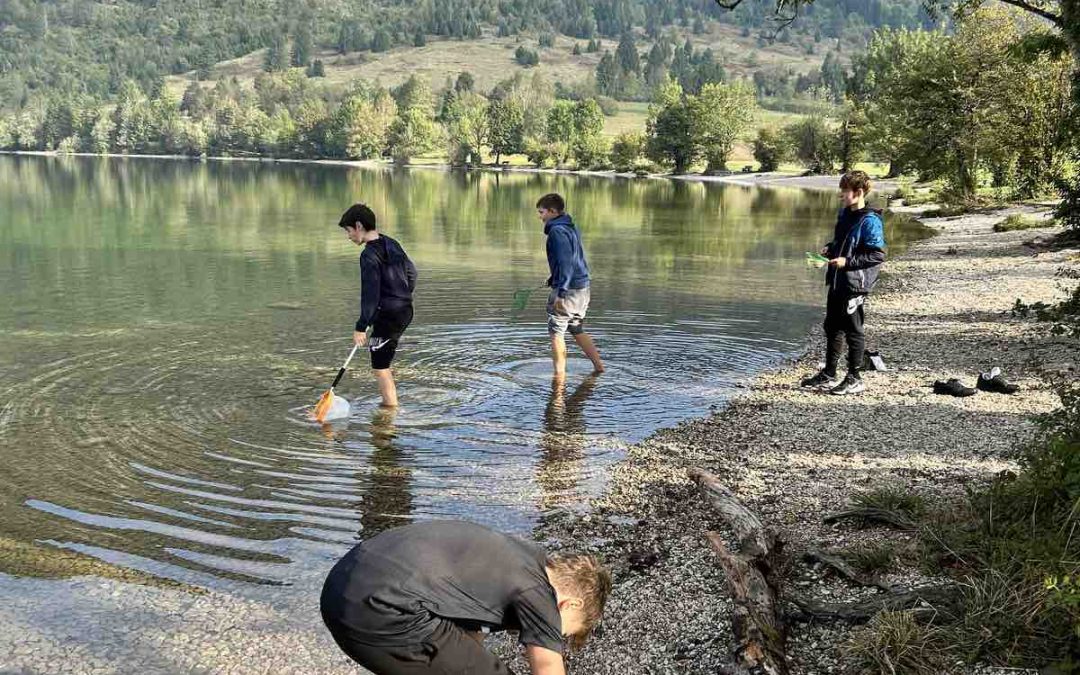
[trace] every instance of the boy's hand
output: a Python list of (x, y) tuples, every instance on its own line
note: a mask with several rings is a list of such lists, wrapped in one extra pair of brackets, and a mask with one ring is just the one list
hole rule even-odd
[(837, 269), (842, 269), (846, 266), (847, 260), (845, 257), (836, 257), (838, 258), (831, 259), (828, 264), (833, 267)]
[(367, 342), (367, 333), (364, 331), (354, 331), (353, 338), (356, 345), (360, 347), (364, 347)]
[(557, 313), (561, 314), (565, 314), (565, 302), (564, 298), (557, 298), (553, 304), (553, 308)]

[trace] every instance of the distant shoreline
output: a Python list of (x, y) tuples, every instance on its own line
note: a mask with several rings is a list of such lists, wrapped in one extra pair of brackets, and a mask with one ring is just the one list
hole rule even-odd
[[(207, 156), (99, 153), (60, 153), (53, 151), (18, 151), (0, 150), (0, 155), (48, 157), (74, 157), (171, 160), (194, 162), (241, 162), (265, 164), (300, 164), (362, 168), (407, 169), (502, 173), (525, 173), (648, 180), (653, 179), (665, 179), (709, 183), (720, 183), (749, 187), (779, 187), (819, 191), (835, 191), (839, 174), (805, 175), (776, 172), (733, 173), (722, 175), (684, 174), (664, 174), (658, 173), (639, 175), (632, 172), (618, 172), (611, 170), (583, 170), (510, 166), (455, 167), (449, 164), (423, 164), (397, 165), (379, 160), (357, 160), (259, 157)], [(877, 192), (893, 192), (899, 187), (899, 182), (891, 179), (873, 180)]]

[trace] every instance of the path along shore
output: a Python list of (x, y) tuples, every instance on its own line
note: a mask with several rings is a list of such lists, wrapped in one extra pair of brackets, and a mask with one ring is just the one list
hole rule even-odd
[[(821, 515), (842, 506), (853, 491), (887, 479), (941, 496), (960, 494), (965, 486), (1012, 467), (1012, 450), (1030, 431), (1028, 416), (1055, 408), (1056, 398), (1037, 378), (1036, 362), (1076, 372), (1080, 358), (1076, 344), (1049, 334), (1047, 325), (1015, 318), (1008, 312), (1015, 299), (1050, 302), (1063, 295), (1065, 281), (1054, 276), (1062, 265), (1080, 267), (1076, 251), (1040, 252), (1023, 244), (1048, 229), (995, 235), (990, 227), (1010, 211), (926, 223), (940, 230), (938, 236), (915, 245), (903, 258), (889, 261), (881, 285), (868, 306), (868, 347), (881, 350), (893, 372), (867, 374), (869, 392), (850, 399), (800, 392), (794, 383), (814, 370), (822, 349), (816, 330), (807, 357), (747, 383), (745, 393), (715, 415), (664, 431), (635, 447), (614, 469), (609, 488), (588, 517), (556, 517), (546, 521), (537, 536), (554, 547), (595, 550), (615, 568), (616, 582), (602, 634), (570, 662), (573, 675), (661, 673), (715, 673), (731, 649), (731, 604), (720, 569), (702, 534), (720, 525), (697, 497), (685, 474), (689, 466), (712, 470), (767, 522), (782, 529), (791, 552), (810, 544), (836, 548), (873, 534), (846, 526), (822, 527)], [(317, 619), (319, 577), (254, 598), (89, 576), (58, 580), (0, 577), (0, 673), (256, 673), (355, 674), (361, 672), (339, 652)], [(796, 625), (788, 644), (795, 674), (841, 673), (837, 645), (845, 638), (840, 625)], [(934, 396), (928, 386), (933, 380), (956, 376), (972, 384), (977, 373), (996, 364), (1024, 388), (1015, 397), (982, 394), (964, 400)], [(800, 567), (789, 581), (817, 598), (846, 599), (864, 593)], [(915, 572), (906, 571), (893, 580), (909, 584)]]
[[(717, 673), (732, 649), (731, 601), (717, 558), (704, 539), (705, 530), (726, 531), (687, 478), (687, 468), (698, 467), (711, 471), (766, 523), (780, 529), (794, 560), (808, 546), (835, 549), (876, 537), (903, 538), (885, 530), (859, 530), (849, 524), (822, 525), (822, 515), (842, 509), (853, 492), (883, 483), (900, 484), (931, 497), (954, 498), (1000, 471), (1014, 469), (1013, 452), (1032, 431), (1030, 416), (1055, 409), (1059, 400), (1038, 375), (1039, 366), (1080, 377), (1080, 346), (1075, 339), (1052, 336), (1047, 324), (1011, 316), (1015, 300), (1055, 302), (1077, 283), (1055, 275), (1064, 266), (1080, 269), (1078, 250), (1048, 251), (1024, 244), (1037, 237), (1050, 238), (1057, 230), (1041, 229), (1007, 233), (993, 233), (992, 225), (1011, 213), (1034, 211), (1015, 207), (994, 213), (925, 221), (938, 235), (914, 245), (903, 257), (887, 262), (881, 283), (867, 304), (868, 348), (881, 351), (891, 372), (865, 374), (869, 390), (860, 396), (842, 397), (800, 391), (798, 381), (816, 371), (823, 354), (821, 329), (814, 330), (806, 356), (748, 382), (744, 393), (715, 415), (662, 431), (632, 449), (614, 470), (608, 489), (589, 517), (550, 520), (538, 536), (568, 549), (585, 543), (615, 567), (615, 587), (605, 615), (604, 630), (570, 664), (573, 675), (660, 673)], [(787, 643), (793, 674), (814, 675), (844, 672), (839, 647), (850, 629), (840, 624), (794, 624)], [(784, 581), (802, 594), (824, 601), (849, 601), (873, 592), (818, 573), (800, 562)], [(978, 373), (998, 366), (1022, 388), (1015, 396), (985, 393), (962, 399), (935, 395), (930, 386), (935, 380), (956, 377), (973, 387)], [(911, 586), (926, 582), (914, 568), (886, 577), (885, 581)]]

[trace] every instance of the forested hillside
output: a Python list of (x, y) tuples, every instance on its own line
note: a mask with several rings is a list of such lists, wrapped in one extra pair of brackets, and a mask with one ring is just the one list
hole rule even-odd
[(930, 23), (917, 0), (817, 0), (793, 28), (776, 35), (763, 3), (749, 4), (738, 12), (724, 12), (710, 0), (326, 0), (7, 0), (0, 4), (0, 110), (18, 110), (49, 94), (82, 95), (95, 100), (113, 100), (129, 78), (144, 91), (154, 94), (166, 75), (190, 72), (208, 75), (212, 65), (263, 49), (277, 65), (309, 67), (320, 51), (341, 54), (384, 52), (400, 46), (423, 46), (431, 36), (464, 39), (560, 34), (586, 41), (599, 37), (615, 38), (634, 30), (653, 40), (670, 26), (700, 34), (714, 21), (736, 26), (743, 37), (760, 37), (763, 49), (774, 39), (781, 44), (799, 40), (861, 46), (876, 26), (911, 27)]

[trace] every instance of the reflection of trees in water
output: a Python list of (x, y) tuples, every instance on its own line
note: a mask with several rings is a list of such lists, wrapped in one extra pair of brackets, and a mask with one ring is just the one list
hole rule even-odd
[(406, 465), (402, 448), (396, 443), (397, 431), (394, 423), (398, 410), (380, 408), (373, 414), (370, 433), (370, 443), (375, 448), (369, 458), (369, 472), (365, 480), (361, 519), (361, 538), (367, 538), (383, 530), (404, 524), (412, 512), (411, 471)]
[(541, 455), (537, 470), (537, 481), (541, 490), (540, 508), (546, 510), (567, 503), (575, 492), (581, 479), (582, 463), (586, 453), (587, 431), (584, 415), (585, 403), (595, 390), (597, 376), (589, 375), (567, 397), (565, 382), (554, 379), (544, 415), (544, 431), (540, 441)]

